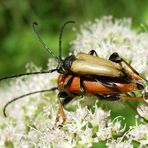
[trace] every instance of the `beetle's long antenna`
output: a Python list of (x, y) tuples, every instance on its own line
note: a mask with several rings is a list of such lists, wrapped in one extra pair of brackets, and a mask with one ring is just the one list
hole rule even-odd
[(47, 49), (47, 50), (59, 63), (59, 58), (55, 55), (51, 49), (46, 46), (46, 45), (39, 34), (35, 26), (39, 25), (35, 22), (33, 24), (33, 30), (35, 33), (40, 43), (42, 44), (43, 48)]
[(61, 54), (62, 50), (62, 37), (65, 26), (70, 23), (75, 23), (75, 21), (66, 21), (62, 26), (60, 30), (59, 37), (59, 58), (61, 61), (62, 52)]
[(5, 117), (7, 117), (6, 110), (6, 109), (11, 103), (21, 99), (24, 97), (35, 94), (40, 93), (41, 93), (57, 90), (55, 89), (59, 89), (56, 87), (52, 87), (54, 88), (44, 90), (36, 91), (26, 94), (23, 95), (13, 99), (6, 103), (3, 109), (3, 113)]
[(8, 79), (20, 77), (28, 75), (32, 75), (41, 74), (51, 73), (52, 72), (57, 71), (57, 69), (51, 69), (53, 70), (45, 71), (36, 72), (28, 73), (18, 74), (16, 75), (8, 76), (1, 78), (0, 77), (0, 81), (2, 81)]

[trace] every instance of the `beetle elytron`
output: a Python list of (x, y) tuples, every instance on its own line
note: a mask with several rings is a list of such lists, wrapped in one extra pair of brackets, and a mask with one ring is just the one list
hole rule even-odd
[[(56, 71), (60, 74), (58, 78), (57, 87), (46, 90), (43, 90), (34, 92), (20, 96), (8, 102), (4, 107), (3, 113), (6, 117), (6, 109), (9, 104), (21, 98), (32, 94), (50, 91), (57, 89), (59, 89), (58, 99), (59, 101), (59, 109), (57, 115), (56, 121), (57, 123), (61, 115), (64, 123), (66, 116), (63, 109), (63, 105), (69, 103), (75, 96), (86, 95), (94, 95), (99, 97), (103, 99), (112, 101), (113, 100), (124, 99), (129, 98), (128, 92), (136, 90), (143, 90), (144, 88), (143, 83), (142, 85), (141, 80), (148, 81), (139, 75), (137, 71), (132, 67), (123, 59), (117, 54), (119, 53), (114, 53), (110, 56), (108, 60), (103, 58), (99, 57), (95, 51), (96, 50), (91, 50), (88, 54), (80, 52), (76, 55), (71, 55), (67, 57), (63, 60), (61, 56), (62, 54), (61, 41), (64, 28), (68, 23), (74, 23), (74, 21), (67, 21), (62, 27), (59, 36), (59, 56), (57, 57), (50, 48), (47, 47), (39, 35), (35, 26), (38, 24), (36, 23), (33, 24), (33, 29), (44, 48), (48, 50), (53, 57), (57, 60), (58, 64), (57, 68), (49, 71), (43, 72), (38, 72), (22, 74), (17, 75), (9, 77), (1, 78), (0, 81), (6, 79), (13, 78), (26, 75), (48, 73)], [(122, 64), (126, 65), (126, 69)], [(60, 98), (64, 98), (61, 102)], [(144, 98), (136, 98), (141, 100)]]

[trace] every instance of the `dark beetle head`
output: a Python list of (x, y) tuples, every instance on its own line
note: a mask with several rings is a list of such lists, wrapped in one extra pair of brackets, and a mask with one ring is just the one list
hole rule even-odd
[(67, 57), (63, 60), (61, 59), (59, 62), (59, 66), (58, 64), (57, 71), (60, 73), (72, 72), (70, 70), (72, 64), (75, 59), (75, 56), (73, 55), (71, 55)]
[(75, 56), (73, 55), (71, 55), (66, 58), (65, 59), (63, 62), (63, 67), (65, 70), (70, 72), (70, 69), (72, 64), (75, 59)]

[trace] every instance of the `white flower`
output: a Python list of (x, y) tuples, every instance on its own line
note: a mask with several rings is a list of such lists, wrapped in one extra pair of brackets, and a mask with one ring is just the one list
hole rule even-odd
[(138, 107), (137, 110), (140, 115), (141, 116), (148, 120), (148, 106), (146, 105), (142, 105)]
[(142, 146), (146, 146), (148, 143), (148, 125), (146, 124), (147, 125), (142, 125), (141, 123), (141, 125), (133, 127), (129, 132), (128, 136), (126, 136), (130, 139), (137, 141), (139, 143), (140, 143), (141, 148)]
[(86, 129), (79, 134), (80, 139), (79, 144), (84, 146), (85, 145), (88, 147), (92, 147), (92, 143), (96, 140), (93, 140), (93, 133), (91, 128), (86, 127)]
[(98, 106), (96, 104), (94, 108), (95, 108), (95, 109), (94, 113), (92, 113), (90, 112), (91, 117), (91, 121), (89, 122), (93, 125), (92, 126), (96, 127), (94, 126), (99, 126), (99, 128), (104, 128), (106, 126), (108, 119), (108, 118), (110, 115), (110, 111), (105, 112), (105, 111), (100, 108), (96, 107)]

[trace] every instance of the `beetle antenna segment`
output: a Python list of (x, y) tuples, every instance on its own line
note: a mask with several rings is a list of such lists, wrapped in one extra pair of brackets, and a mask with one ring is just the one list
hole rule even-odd
[(65, 26), (70, 23), (75, 23), (75, 21), (66, 21), (62, 26), (60, 30), (59, 37), (59, 58), (61, 61), (62, 52), (61, 54), (62, 50), (62, 37)]
[(51, 49), (46, 46), (46, 45), (39, 34), (35, 26), (39, 25), (35, 22), (33, 24), (33, 30), (37, 37), (40, 43), (42, 44), (43, 48), (47, 49), (47, 50), (59, 63), (59, 58), (55, 55)]
[(59, 88), (56, 87), (52, 87), (54, 88), (44, 90), (36, 91), (26, 94), (23, 95), (15, 98), (6, 103), (3, 109), (3, 113), (5, 117), (7, 117), (6, 110), (7, 107), (12, 103), (25, 97), (31, 95), (39, 93), (43, 93), (56, 90), (57, 89)]
[(5, 77), (1, 78), (0, 77), (0, 81), (2, 81), (8, 79), (20, 77), (28, 75), (32, 75), (41, 74), (51, 73), (52, 72), (57, 71), (57, 69), (53, 69), (49, 71), (33, 72), (31, 73), (26, 73), (15, 75)]

